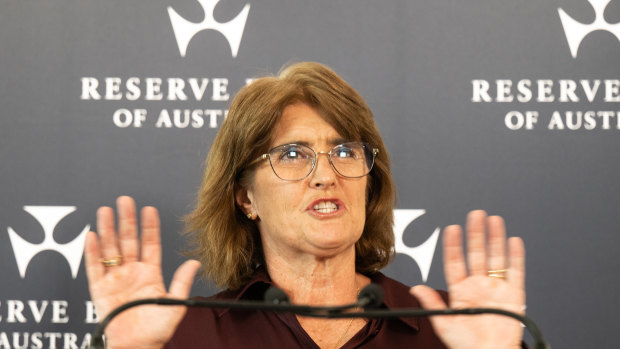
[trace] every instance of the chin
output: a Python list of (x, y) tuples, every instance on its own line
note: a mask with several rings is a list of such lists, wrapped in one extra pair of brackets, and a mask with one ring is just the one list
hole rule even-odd
[(313, 239), (310, 241), (313, 246), (318, 249), (319, 254), (325, 253), (325, 256), (331, 256), (339, 253), (349, 248), (354, 247), (355, 241), (351, 241), (350, 239), (343, 239), (342, 236), (334, 236), (333, 238), (329, 238), (326, 236), (321, 236), (323, 237)]

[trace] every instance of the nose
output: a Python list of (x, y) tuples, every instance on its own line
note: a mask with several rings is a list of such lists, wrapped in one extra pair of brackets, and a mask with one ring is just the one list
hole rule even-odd
[[(329, 154), (325, 152), (318, 152), (315, 167), (311, 175), (310, 180), (310, 186), (314, 188), (326, 188), (335, 185), (337, 175), (335, 171), (331, 165), (329, 161)], [(326, 155), (323, 157), (320, 155)]]

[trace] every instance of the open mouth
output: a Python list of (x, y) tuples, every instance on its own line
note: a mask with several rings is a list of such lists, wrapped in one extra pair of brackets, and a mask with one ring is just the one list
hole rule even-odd
[(321, 201), (313, 206), (313, 210), (320, 213), (330, 213), (334, 212), (338, 210), (338, 206), (335, 202), (329, 201)]

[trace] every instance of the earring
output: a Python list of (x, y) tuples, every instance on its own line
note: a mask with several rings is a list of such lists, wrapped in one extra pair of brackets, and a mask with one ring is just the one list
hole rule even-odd
[(253, 216), (254, 216), (253, 212), (251, 212), (246, 215), (248, 219), (253, 220)]

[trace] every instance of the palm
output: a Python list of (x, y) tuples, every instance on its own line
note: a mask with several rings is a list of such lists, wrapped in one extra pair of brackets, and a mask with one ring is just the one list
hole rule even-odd
[[(137, 232), (135, 221), (135, 207), (130, 197), (119, 198), (119, 239), (113, 230), (114, 224), (113, 214), (109, 208), (101, 208), (98, 213), (98, 228), (101, 238), (100, 244), (93, 232), (89, 233), (86, 246), (86, 260), (90, 292), (101, 320), (119, 306), (133, 300), (145, 298), (167, 297), (186, 298), (198, 263), (191, 260), (179, 268), (168, 292), (164, 286), (160, 263), (161, 255), (161, 248), (159, 240), (159, 223), (156, 210), (147, 207), (143, 211), (141, 251), (141, 259), (139, 259)], [(106, 328), (107, 348), (161, 347), (169, 339), (185, 312), (183, 307), (139, 306), (119, 314)], [(105, 267), (100, 262), (100, 257), (109, 259), (122, 255), (123, 260), (122, 265)]]
[[(461, 229), (457, 226), (447, 227), (444, 232), (444, 266), (450, 299), (449, 308), (497, 308), (523, 314), (525, 301), (524, 280), (524, 251), (521, 239), (513, 238), (509, 241), (509, 253), (507, 258), (505, 247), (506, 241), (503, 220), (499, 217), (487, 217), (483, 211), (474, 211), (468, 216), (467, 233), (467, 264), (462, 250)], [(520, 348), (522, 328), (517, 320), (499, 315), (462, 315), (460, 316), (436, 316), (431, 318), (434, 329), (443, 342), (450, 348)], [(434, 309), (444, 309), (446, 305), (435, 291), (425, 286), (417, 286), (411, 290), (420, 300), (425, 308)], [(506, 280), (488, 277), (487, 271), (506, 269)], [(489, 231), (487, 240), (487, 226)]]
[[(466, 330), (462, 332), (446, 331), (445, 343), (495, 343), (495, 348), (510, 348), (521, 341), (522, 331), (518, 321), (501, 315), (484, 315), (482, 316), (459, 316), (436, 319), (436, 326), (448, 329), (461, 328)], [(514, 304), (518, 304), (523, 297), (519, 292), (514, 292), (505, 282), (481, 276), (473, 276), (450, 288), (450, 308), (497, 308), (520, 313), (520, 309), (514, 307)], [(491, 330), (498, 328), (502, 330)], [(481, 347), (475, 345), (471, 347)]]

